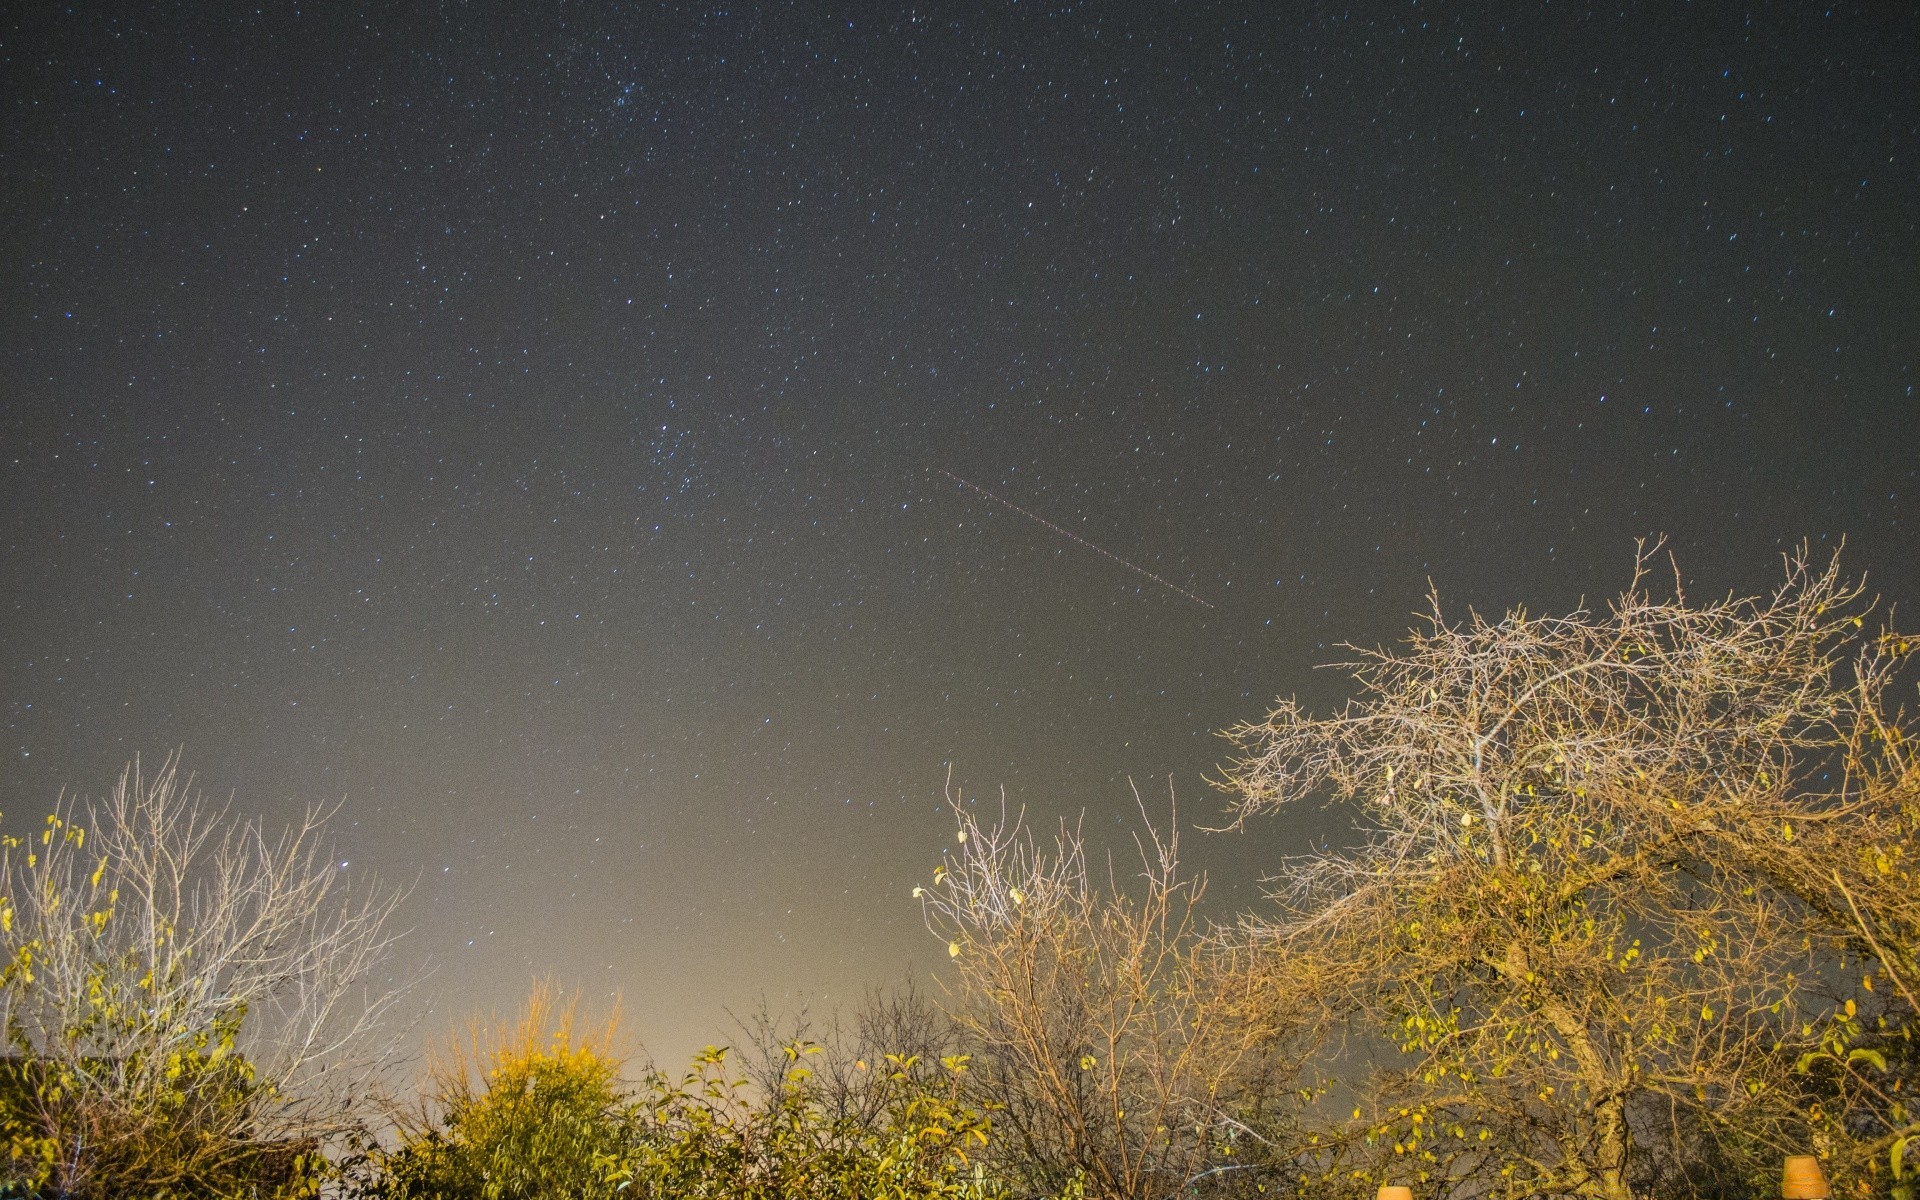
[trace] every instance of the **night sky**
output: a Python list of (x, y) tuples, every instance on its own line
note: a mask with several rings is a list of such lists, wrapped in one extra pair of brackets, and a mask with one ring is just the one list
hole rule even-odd
[[(727, 1032), (723, 1006), (830, 1007), (945, 958), (909, 897), (951, 837), (941, 783), (1025, 804), (1044, 823), (1083, 811), (1096, 842), (1124, 847), (1135, 781), (1158, 812), (1171, 776), (1187, 826), (1216, 820), (1223, 800), (1202, 779), (1228, 749), (1213, 733), (1292, 693), (1321, 708), (1343, 697), (1339, 644), (1398, 638), (1431, 580), (1454, 610), (1564, 609), (1622, 586), (1639, 536), (1664, 533), (1695, 590), (1763, 590), (1793, 543), (1837, 544), (1888, 600), (1919, 604), (1920, 19), (1911, 5), (1247, 4), (413, 4), (261, 4), (8, 6), (0, 20), (0, 356), (0, 656), (6, 820), (35, 822), (64, 786), (99, 795), (125, 760), (182, 746), (207, 791), (277, 823), (309, 802), (341, 801), (340, 859), (412, 888), (397, 971), (427, 963), (430, 1018), (516, 1002), (535, 973), (624, 999), (633, 1030), (667, 1060)], [(1220, 910), (1259, 902), (1259, 875), (1339, 821), (1309, 811), (1233, 835), (1188, 834)]]

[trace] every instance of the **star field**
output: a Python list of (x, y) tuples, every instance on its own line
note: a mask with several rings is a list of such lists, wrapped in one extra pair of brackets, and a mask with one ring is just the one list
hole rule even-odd
[[(939, 959), (907, 897), (948, 835), (942, 780), (1114, 832), (1174, 780), (1184, 821), (1208, 821), (1218, 731), (1285, 693), (1337, 704), (1339, 643), (1395, 639), (1432, 581), (1453, 611), (1564, 608), (1622, 585), (1637, 537), (1665, 534), (1695, 589), (1762, 589), (1792, 544), (1837, 545), (1887, 599), (1913, 604), (1920, 248), (1920, 21), (1904, 8), (1405, 3), (883, 6), (629, 4), (23, 7), (0, 26), (4, 187), (0, 552), (6, 820), (34, 820), (64, 787), (99, 794), (125, 759), (183, 746), (204, 787), (251, 813), (340, 800), (340, 858), (411, 886), (401, 967), (433, 965), (420, 1002), (436, 1015), (515, 1002), (534, 973), (624, 995), (633, 1025), (665, 1056), (722, 1033), (721, 1005), (835, 1003)], [(1257, 903), (1259, 874), (1320, 827), (1311, 815), (1238, 837), (1189, 837), (1220, 904)], [(957, 476), (1072, 536), (956, 485)]]

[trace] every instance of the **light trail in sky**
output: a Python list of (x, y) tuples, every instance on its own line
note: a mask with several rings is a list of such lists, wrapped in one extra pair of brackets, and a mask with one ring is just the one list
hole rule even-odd
[(1214, 605), (1195, 594), (1123, 558), (1028, 510), (942, 468), (932, 468), (960, 486), (1007, 508), (1061, 535), (1082, 547), (1150, 580), (1171, 591), (1208, 609), (1215, 609)]

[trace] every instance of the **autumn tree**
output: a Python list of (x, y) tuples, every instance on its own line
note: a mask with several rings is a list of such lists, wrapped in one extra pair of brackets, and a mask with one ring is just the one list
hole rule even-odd
[(1775, 831), (1752, 823), (1721, 838), (1719, 853), (1730, 865), (1804, 906), (1808, 935), (1820, 940), (1832, 968), (1826, 1019), (1802, 1027), (1819, 1042), (1795, 1062), (1807, 1143), (1833, 1162), (1839, 1176), (1875, 1190), (1888, 1185), (1899, 1200), (1920, 1196), (1920, 1117), (1911, 1100), (1920, 1083), (1920, 1047), (1915, 1020), (1920, 1011), (1920, 758), (1915, 755), (1912, 717), (1894, 702), (1920, 642), (1887, 629), (1870, 638), (1856, 632), (1846, 694), (1835, 700), (1835, 730), (1845, 740), (1816, 763), (1770, 772), (1767, 784), (1775, 788), (1816, 788), (1832, 797), (1831, 817)]
[[(1808, 1149), (1810, 1084), (1824, 1053), (1847, 1078), (1853, 1124), (1830, 1122), (1830, 1139), (1901, 1137), (1898, 1097), (1868, 1095), (1877, 1052), (1848, 1056), (1906, 1028), (1917, 971), (1912, 759), (1890, 752), (1912, 733), (1884, 703), (1905, 640), (1868, 632), (1861, 586), (1798, 554), (1771, 595), (1693, 602), (1678, 580), (1658, 594), (1644, 549), (1629, 588), (1605, 610), (1449, 623), (1435, 600), (1428, 623), (1393, 650), (1363, 653), (1350, 667), (1359, 694), (1340, 713), (1316, 718), (1291, 701), (1228, 733), (1239, 751), (1221, 778), (1242, 821), (1320, 796), (1353, 807), (1359, 825), (1354, 844), (1288, 862), (1281, 910), (1252, 922), (1286, 970), (1276, 989), (1306, 980), (1386, 1050), (1344, 1129), (1330, 1129), (1317, 1166), (1348, 1181), (1423, 1183), (1429, 1194), (1567, 1195), (1622, 1200), (1658, 1179), (1666, 1192), (1708, 1188), (1697, 1164), (1723, 1172), (1777, 1170), (1779, 1153)], [(1864, 1182), (1857, 1156), (1841, 1164), (1840, 1183)]]
[(378, 887), (351, 887), (323, 839), (327, 813), (314, 810), (279, 835), (203, 801), (173, 756), (150, 777), (133, 763), (104, 801), (89, 804), (63, 798), (38, 830), (6, 837), (0, 848), (0, 1020), (9, 1048), (0, 1085), (0, 1116), (7, 1142), (5, 1188), (74, 1198), (296, 1191), (312, 1178), (322, 1145), (357, 1126), (385, 1049), (368, 1036), (397, 993), (375, 973), (393, 938), (386, 928), (398, 894)]
[(1131, 880), (1091, 862), (1079, 830), (1064, 824), (1043, 842), (1013, 816), (983, 824), (972, 807), (955, 802), (956, 843), (919, 895), (930, 927), (947, 944), (955, 975), (953, 1012), (967, 1047), (979, 1056), (975, 1075), (995, 1102), (995, 1162), (1008, 1175), (1050, 1195), (1077, 1188), (1087, 1195), (1132, 1200), (1228, 1188), (1262, 1165), (1259, 1105), (1284, 1079), (1301, 1030), (1294, 1014), (1255, 985), (1247, 958), (1230, 935), (1204, 925), (1197, 911), (1204, 883), (1179, 873), (1177, 826), (1162, 833), (1146, 825)]

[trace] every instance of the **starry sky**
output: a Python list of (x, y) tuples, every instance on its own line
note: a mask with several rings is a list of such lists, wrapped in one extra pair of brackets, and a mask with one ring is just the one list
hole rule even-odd
[[(8, 821), (36, 820), (64, 787), (98, 795), (126, 759), (181, 746), (207, 792), (277, 823), (310, 802), (340, 801), (339, 858), (410, 887), (399, 968), (429, 964), (423, 1012), (512, 1005), (535, 973), (624, 999), (630, 1025), (667, 1060), (724, 1033), (726, 1006), (831, 1007), (942, 959), (908, 896), (950, 838), (941, 784), (1026, 805), (1041, 823), (1083, 812), (1095, 843), (1124, 848), (1136, 783), (1158, 813), (1171, 780), (1188, 827), (1217, 817), (1218, 730), (1291, 693), (1321, 708), (1341, 700), (1340, 645), (1398, 638), (1431, 582), (1455, 610), (1564, 609), (1623, 584), (1637, 537), (1664, 533), (1694, 589), (1762, 590), (1793, 543), (1838, 544), (1888, 600), (1919, 603), (1920, 19), (1911, 6), (1513, 3), (739, 3), (294, 4), (11, 5), (0, 19), (0, 356), (1, 793)], [(1259, 902), (1259, 875), (1339, 821), (1312, 811), (1185, 843), (1222, 909)]]

